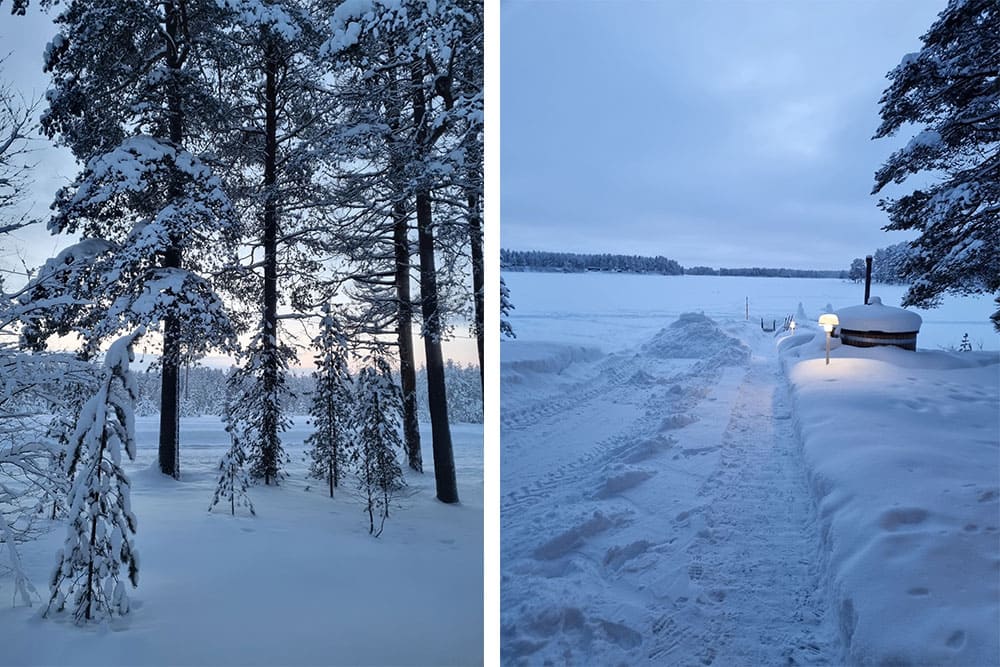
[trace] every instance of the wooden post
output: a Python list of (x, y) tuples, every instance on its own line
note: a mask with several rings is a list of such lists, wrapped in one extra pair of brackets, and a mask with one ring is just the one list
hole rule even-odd
[(873, 258), (871, 255), (867, 255), (865, 260), (866, 264), (865, 284), (864, 301), (865, 306), (869, 303), (872, 269), (872, 264)]
[(746, 320), (749, 320), (749, 310), (748, 295), (746, 298)]

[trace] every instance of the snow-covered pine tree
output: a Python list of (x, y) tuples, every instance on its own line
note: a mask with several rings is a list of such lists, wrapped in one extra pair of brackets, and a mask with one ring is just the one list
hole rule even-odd
[(348, 341), (340, 330), (328, 304), (321, 322), (319, 335), (313, 340), (313, 346), (317, 351), (315, 358), (316, 369), (313, 374), (315, 384), (309, 413), (314, 430), (304, 441), (310, 448), (308, 453), (310, 461), (309, 473), (311, 477), (328, 482), (330, 498), (345, 476), (352, 458), (351, 448), (355, 441), (350, 432), (354, 400), (353, 382), (347, 365)]
[[(319, 246), (324, 238), (330, 198), (323, 174), (329, 171), (327, 162), (332, 102), (318, 52), (327, 22), (314, 15), (315, 4), (301, 0), (219, 0), (227, 22), (226, 41), (240, 53), (239, 57), (218, 62), (220, 84), (234, 112), (228, 120), (228, 134), (218, 149), (226, 160), (225, 178), (244, 225), (242, 244), (250, 250), (250, 262), (240, 271), (243, 280), (233, 281), (232, 292), (254, 315), (258, 329), (252, 359), (259, 366), (249, 373), (258, 379), (255, 391), (262, 392), (257, 428), (264, 458), (280, 447), (280, 434), (286, 420), (280, 415), (283, 394), (287, 392), (287, 363), (294, 360), (294, 351), (286, 346), (278, 312), (279, 302), (292, 307), (283, 317), (311, 312), (322, 267), (316, 257), (330, 254)], [(254, 454), (254, 468), (268, 482), (275, 471)]]
[(861, 258), (854, 258), (851, 263), (848, 274), (848, 278), (854, 282), (864, 281), (866, 268), (865, 260)]
[(67, 472), (73, 479), (70, 491), (69, 525), (64, 546), (57, 554), (57, 564), (51, 580), (51, 596), (45, 614), (62, 611), (71, 604), (77, 624), (128, 614), (129, 598), (119, 573), (123, 566), (133, 587), (138, 585), (138, 561), (132, 538), (136, 531), (136, 518), (131, 509), (130, 483), (121, 466), (123, 448), (129, 459), (135, 459), (135, 446), (133, 404), (137, 397), (136, 384), (129, 371), (129, 363), (133, 358), (132, 345), (145, 331), (141, 328), (115, 341), (105, 354), (102, 377), (96, 394), (83, 406), (67, 458)]
[(79, 234), (83, 239), (63, 262), (50, 263), (36, 279), (27, 299), (71, 297), (72, 301), (25, 322), (25, 338), (40, 348), (50, 333), (81, 332), (93, 352), (103, 342), (137, 326), (162, 327), (163, 341), (160, 446), (160, 468), (166, 475), (179, 476), (178, 423), (178, 380), (180, 363), (213, 347), (229, 348), (235, 343), (232, 328), (209, 279), (229, 262), (237, 231), (226, 194), (210, 163), (194, 148), (226, 112), (214, 89), (206, 52), (220, 43), (220, 9), (214, 0), (73, 0), (57, 4), (63, 10), (54, 20), (61, 30), (45, 49), (45, 68), (52, 73), (52, 84), (46, 95), (49, 107), (42, 117), (42, 130), (70, 148), (85, 168), (72, 185), (58, 192), (49, 229), (54, 233)]
[[(1000, 307), (1000, 175), (1000, 35), (1000, 5), (994, 0), (951, 0), (922, 38), (923, 47), (919, 53), (908, 54), (888, 75), (891, 84), (880, 99), (882, 121), (874, 138), (890, 137), (906, 124), (924, 127), (905, 147), (893, 153), (876, 173), (873, 193), (879, 193), (890, 183), (902, 183), (913, 175), (931, 175), (934, 180), (905, 196), (881, 199), (879, 205), (889, 216), (888, 230), (915, 230), (920, 232), (906, 261), (905, 273), (913, 280), (902, 304), (932, 308), (946, 292), (961, 294), (994, 293)], [(1000, 308), (990, 318), (1000, 332)]]
[[(477, 39), (482, 37), (482, 15), (475, 0), (447, 0), (430, 4), (417, 0), (405, 0), (395, 3), (345, 3), (338, 5), (331, 18), (333, 32), (322, 51), (338, 64), (338, 72), (370, 90), (375, 83), (385, 109), (392, 109), (402, 121), (396, 128), (389, 121), (383, 124), (393, 131), (394, 172), (404, 175), (404, 190), (394, 199), (415, 212), (420, 269), (422, 332), (426, 356), (437, 496), (444, 503), (458, 502), (458, 496), (448, 416), (441, 342), (445, 327), (435, 252), (434, 191), (444, 185), (464, 158), (460, 128), (473, 132), (482, 114), (482, 95), (472, 93), (456, 83), (460, 63)], [(457, 138), (453, 144), (445, 138)]]
[[(370, 533), (377, 537), (381, 534), (395, 494), (405, 485), (396, 452), (402, 449), (400, 430), (402, 419), (400, 394), (391, 370), (381, 351), (376, 349), (367, 361), (367, 365), (359, 373), (357, 383), (355, 443), (356, 473), (361, 497), (366, 503), (366, 508), (370, 521)], [(376, 517), (380, 520), (376, 529)]]
[(412, 470), (423, 471), (416, 391), (416, 368), (414, 356), (413, 323), (416, 307), (411, 291), (414, 270), (413, 201), (407, 188), (406, 97), (398, 63), (392, 64), (391, 52), (371, 53), (357, 49), (350, 54), (340, 53), (333, 59), (337, 67), (336, 88), (339, 105), (337, 139), (333, 146), (339, 159), (336, 198), (341, 215), (330, 229), (330, 247), (341, 259), (341, 271), (330, 280), (333, 285), (348, 283), (344, 291), (358, 307), (345, 313), (351, 328), (366, 336), (395, 334), (403, 399), (404, 429), (408, 464)]
[(220, 475), (209, 510), (210, 512), (220, 502), (228, 500), (230, 505), (231, 515), (235, 516), (236, 506), (245, 507), (252, 516), (256, 514), (248, 492), (250, 482), (245, 469), (246, 457), (240, 437), (232, 421), (232, 404), (227, 402), (223, 419), (226, 424), (225, 430), (230, 435), (231, 445), (221, 460), (219, 466)]

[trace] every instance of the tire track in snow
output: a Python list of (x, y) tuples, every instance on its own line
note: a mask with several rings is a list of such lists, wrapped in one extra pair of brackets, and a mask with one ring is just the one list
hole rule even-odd
[[(635, 403), (631, 419), (614, 424), (613, 435), (593, 443), (566, 448), (580, 456), (562, 460), (532, 482), (502, 496), (501, 528), (502, 622), (504, 661), (510, 664), (537, 664), (554, 649), (568, 660), (616, 662), (641, 656), (644, 621), (623, 618), (613, 610), (579, 600), (579, 590), (567, 595), (557, 589), (579, 582), (586, 598), (595, 584), (603, 590), (597, 597), (610, 600), (627, 600), (636, 597), (636, 584), (618, 575), (670, 548), (668, 544), (639, 540), (622, 542), (621, 533), (636, 522), (650, 519), (637, 511), (625, 496), (659, 473), (653, 460), (674, 448), (684, 461), (707, 454), (700, 447), (682, 448), (672, 434), (695, 420), (687, 413), (705, 400), (723, 372), (718, 366), (693, 360), (661, 359), (638, 355), (623, 358), (626, 371), (618, 376), (630, 378), (641, 371), (640, 382), (604, 387), (574, 412), (604, 420), (612, 403)], [(555, 440), (561, 442), (580, 427), (565, 413), (553, 416), (551, 424), (535, 422), (532, 429), (516, 430), (514, 435), (529, 442), (548, 426), (560, 431)], [(509, 431), (501, 436), (506, 450), (511, 446)], [(698, 427), (709, 428), (723, 420), (715, 419)], [(690, 475), (699, 485), (704, 475)], [(691, 474), (680, 467), (674, 475)], [(742, 375), (730, 368), (725, 374)], [(505, 470), (505, 478), (515, 477)]]
[[(546, 397), (535, 402), (546, 403), (547, 408), (519, 407), (500, 432), (505, 451), (525, 457), (527, 448), (538, 443), (537, 433), (547, 427), (562, 433), (570, 429), (568, 414), (579, 417), (574, 426), (581, 431), (580, 422), (589, 418), (600, 421), (611, 435), (590, 443), (582, 438), (570, 460), (559, 458), (553, 467), (519, 471), (517, 487), (507, 480), (516, 477), (507, 470), (502, 472), (501, 521), (505, 552), (520, 542), (518, 529), (536, 504), (553, 502), (568, 496), (580, 501), (580, 489), (587, 496), (607, 481), (608, 469), (624, 461), (638, 462), (671, 445), (669, 434), (660, 430), (665, 415), (684, 416), (705, 396), (705, 384), (712, 384), (714, 373), (707, 373), (690, 359), (679, 373), (677, 360), (665, 363), (634, 355), (613, 355), (598, 364), (598, 375), (576, 384), (564, 393), (562, 399), (553, 403)], [(605, 417), (610, 397), (618, 404), (633, 405), (631, 419), (609, 426)], [(575, 393), (578, 387), (586, 387), (586, 391)], [(695, 388), (690, 387), (696, 375), (697, 379)], [(635, 382), (638, 373), (642, 379)]]

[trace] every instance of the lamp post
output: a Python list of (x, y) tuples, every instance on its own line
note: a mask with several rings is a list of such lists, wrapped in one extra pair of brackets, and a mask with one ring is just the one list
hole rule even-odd
[(819, 323), (823, 328), (826, 333), (826, 365), (829, 365), (830, 361), (830, 344), (833, 328), (839, 325), (839, 319), (836, 314), (828, 313), (820, 316)]

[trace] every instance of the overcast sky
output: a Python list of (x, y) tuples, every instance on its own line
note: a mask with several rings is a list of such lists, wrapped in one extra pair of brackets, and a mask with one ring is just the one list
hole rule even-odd
[(870, 193), (875, 170), (908, 136), (876, 141), (870, 139), (879, 123), (878, 100), (887, 85), (886, 75), (906, 53), (920, 50), (920, 37), (944, 7), (946, 0), (751, 1), (639, 2), (634, 0), (561, 2), (502, 1), (501, 8), (501, 236), (505, 248), (665, 255), (687, 266), (755, 266), (838, 269), (876, 249), (911, 237), (880, 231), (886, 220)]

